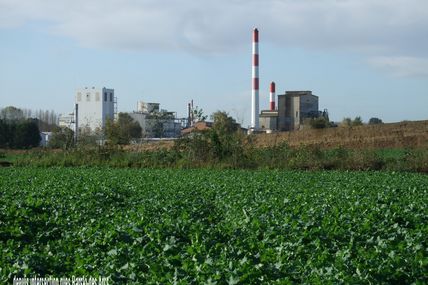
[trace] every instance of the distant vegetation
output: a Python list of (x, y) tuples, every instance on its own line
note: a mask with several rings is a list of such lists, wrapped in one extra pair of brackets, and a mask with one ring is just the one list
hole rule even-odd
[(309, 126), (313, 129), (320, 129), (327, 128), (332, 126), (331, 122), (329, 122), (328, 118), (321, 116), (320, 117), (314, 118), (309, 119)]
[[(126, 114), (121, 114), (116, 122), (108, 121), (103, 137), (106, 143), (102, 146), (95, 136), (82, 132), (76, 145), (73, 130), (55, 127), (48, 147), (64, 150), (59, 152), (46, 150), (32, 150), (25, 154), (18, 154), (13, 163), (17, 166), (91, 166), (175, 168), (244, 168), (251, 169), (262, 168), (319, 170), (324, 169), (359, 170), (396, 170), (428, 172), (428, 148), (412, 148), (411, 145), (418, 143), (422, 137), (402, 136), (405, 147), (388, 150), (384, 148), (354, 148), (336, 146), (324, 147), (323, 141), (328, 142), (329, 137), (321, 138), (320, 143), (315, 140), (314, 134), (307, 133), (315, 143), (291, 147), (281, 133), (263, 136), (257, 135), (249, 136), (241, 130), (235, 120), (225, 112), (219, 111), (210, 116), (214, 123), (212, 129), (192, 133), (175, 141), (170, 149), (153, 149), (149, 151), (134, 151), (123, 148), (132, 140), (141, 136), (141, 127)], [(40, 139), (37, 127), (32, 121), (8, 117), (8, 120), (0, 120), (0, 148), (29, 148), (38, 145)], [(316, 129), (328, 127), (330, 123), (326, 117), (322, 116), (310, 120), (309, 124)], [(341, 125), (349, 127), (360, 126), (363, 122), (360, 116), (353, 119), (345, 118)], [(343, 143), (349, 134), (338, 131), (331, 133)], [(264, 138), (276, 141), (260, 147), (260, 141)], [(381, 120), (377, 118), (371, 118), (369, 124), (381, 124)], [(299, 140), (300, 132), (294, 132), (289, 135), (299, 135), (292, 141)], [(381, 143), (387, 142), (383, 136)]]
[(40, 141), (41, 139), (39, 129), (36, 121), (30, 119), (12, 120), (8, 120), (0, 119), (0, 148), (5, 148), (18, 149), (35, 147), (39, 146)]
[(0, 119), (10, 121), (17, 121), (21, 120), (30, 119), (37, 123), (37, 125), (40, 131), (52, 131), (58, 123), (58, 115), (52, 110), (41, 110), (21, 109), (13, 106), (9, 106), (4, 108), (0, 108)]
[(379, 124), (383, 124), (383, 121), (380, 119), (375, 117), (371, 117), (373, 118), (370, 118), (368, 124), (371, 125)]
[(106, 138), (110, 144), (117, 145), (125, 145), (130, 143), (132, 139), (141, 138), (142, 134), (142, 129), (138, 122), (135, 121), (129, 114), (125, 113), (119, 113), (117, 121), (109, 120), (107, 121), (105, 130)]
[(423, 172), (428, 173), (428, 149), (357, 149), (337, 148), (325, 149), (315, 145), (290, 148), (286, 142), (270, 147), (258, 148), (251, 143), (252, 138), (238, 133), (226, 136), (219, 136), (214, 130), (201, 133), (197, 133), (192, 137), (184, 138), (176, 141), (172, 149), (164, 149), (136, 152), (113, 146), (81, 147), (59, 152), (53, 152), (48, 150), (30, 151), (24, 154), (17, 154), (13, 162), (17, 166), (26, 166), (30, 165), (39, 167), (60, 166), (99, 166), (122, 167), (164, 168), (196, 168), (271, 169), (304, 170), (377, 170)]
[(363, 125), (363, 121), (361, 117), (359, 115), (352, 120), (351, 118), (347, 117), (343, 119), (341, 124), (340, 125), (340, 126), (345, 127), (350, 127), (359, 126)]
[(319, 170), (381, 170), (423, 172), (428, 173), (428, 149), (416, 149), (354, 150), (342, 148), (322, 149), (316, 146), (304, 146), (297, 148), (290, 148), (286, 143), (273, 147), (264, 148), (248, 147), (242, 147), (235, 141), (230, 141), (227, 146), (221, 143), (207, 145), (204, 137), (199, 135), (191, 139), (178, 140), (173, 149), (154, 150), (141, 152), (133, 152), (114, 147), (78, 148), (60, 152), (54, 152), (46, 150), (30, 151), (24, 154), (17, 154), (14, 160), (14, 166), (26, 166), (30, 165), (39, 167), (62, 166), (99, 166), (122, 167), (167, 168), (209, 168), (258, 169)]
[(51, 137), (48, 143), (48, 147), (58, 149), (70, 149), (75, 146), (75, 140), (74, 133), (71, 129), (67, 128), (63, 128), (57, 127), (53, 129)]
[(57, 128), (56, 124), (58, 119), (54, 111), (44, 111), (42, 110), (34, 111), (27, 109), (20, 109), (13, 106), (9, 106), (4, 108), (0, 108), (0, 148), (18, 149), (38, 147), (41, 139), (40, 135), (40, 131), (51, 131)]

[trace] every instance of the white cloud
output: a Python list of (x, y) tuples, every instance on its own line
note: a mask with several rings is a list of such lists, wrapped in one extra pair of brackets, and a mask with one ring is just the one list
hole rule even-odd
[(285, 0), (219, 0), (215, 1), (201, 0), (74, 0), (0, 0), (0, 28), (8, 28), (25, 24), (34, 21), (41, 21), (48, 24), (50, 32), (72, 38), (83, 46), (116, 49), (145, 50), (147, 49), (176, 50), (205, 53), (221, 53), (228, 52), (248, 46), (251, 27), (259, 26), (261, 33), (261, 40), (283, 46), (319, 49), (352, 51), (362, 53), (368, 56), (396, 57), (401, 54), (407, 57), (428, 57), (428, 0)]

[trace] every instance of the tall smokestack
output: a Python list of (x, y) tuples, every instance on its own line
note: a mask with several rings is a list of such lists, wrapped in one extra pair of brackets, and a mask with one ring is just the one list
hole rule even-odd
[(271, 82), (270, 87), (270, 111), (274, 111), (275, 109), (275, 82)]
[(79, 133), (79, 112), (78, 105), (76, 102), (75, 107), (74, 113), (75, 119), (74, 117), (75, 127), (74, 125), (75, 129), (75, 134), (74, 132), (75, 141), (77, 144)]
[(253, 31), (252, 54), (252, 104), (251, 123), (251, 127), (255, 130), (259, 129), (259, 49), (258, 45), (259, 39), (259, 33), (257, 27)]
[(192, 123), (191, 112), (191, 103), (188, 103), (188, 127), (191, 127)]

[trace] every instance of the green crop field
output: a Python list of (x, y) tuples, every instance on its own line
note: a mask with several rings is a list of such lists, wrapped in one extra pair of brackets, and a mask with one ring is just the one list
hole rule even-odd
[(90, 168), (2, 168), (0, 172), (0, 284), (9, 284), (14, 276), (95, 277), (99, 276), (110, 277), (117, 284), (286, 284), (296, 283), (327, 284), (331, 283), (362, 284), (428, 284), (428, 176), (419, 174), (384, 172), (335, 172), (206, 170), (157, 170)]

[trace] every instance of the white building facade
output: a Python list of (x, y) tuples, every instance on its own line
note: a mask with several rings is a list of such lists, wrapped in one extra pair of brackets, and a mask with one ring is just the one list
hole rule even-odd
[(114, 89), (89, 87), (77, 89), (75, 99), (76, 129), (79, 130), (89, 130), (92, 132), (103, 129), (108, 119), (114, 120), (115, 105)]
[(69, 113), (71, 114), (60, 114), (59, 119), (59, 124), (58, 122), (59, 127), (64, 128), (68, 128), (74, 131), (75, 129), (75, 117), (74, 113)]

